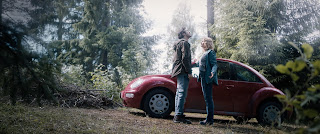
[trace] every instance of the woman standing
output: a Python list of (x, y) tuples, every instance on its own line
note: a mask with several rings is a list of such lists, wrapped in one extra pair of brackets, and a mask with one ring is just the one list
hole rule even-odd
[(200, 122), (201, 125), (205, 125), (210, 124), (208, 125), (213, 125), (214, 108), (214, 104), (212, 94), (213, 88), (213, 84), (218, 85), (217, 76), (217, 67), (216, 54), (214, 50), (213, 52), (213, 42), (211, 38), (204, 38), (201, 43), (201, 47), (203, 48), (204, 53), (200, 59), (196, 64), (199, 68), (199, 76), (198, 80), (202, 81), (201, 82), (202, 91), (203, 93), (206, 105), (206, 109), (207, 115), (206, 120)]

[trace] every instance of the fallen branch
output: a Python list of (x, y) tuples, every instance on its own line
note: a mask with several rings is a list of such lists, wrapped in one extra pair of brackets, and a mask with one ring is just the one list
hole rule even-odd
[(69, 87), (64, 89), (70, 89), (63, 92), (57, 93), (54, 95), (59, 101), (60, 106), (63, 107), (72, 107), (91, 108), (101, 108), (105, 109), (109, 108), (120, 107), (122, 106), (122, 104), (112, 101), (113, 97), (109, 98), (106, 97), (101, 94), (94, 92), (91, 91), (106, 91), (104, 90), (96, 90), (98, 89), (93, 90), (89, 90), (73, 89)]

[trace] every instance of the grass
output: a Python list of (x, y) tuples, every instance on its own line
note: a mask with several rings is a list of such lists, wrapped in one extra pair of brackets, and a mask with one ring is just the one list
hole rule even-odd
[(226, 134), (249, 133), (291, 133), (296, 130), (301, 126), (292, 125), (284, 123), (281, 128), (264, 127), (260, 125), (253, 119), (245, 124), (237, 124), (235, 120), (231, 117), (225, 116), (215, 116), (215, 122), (214, 126), (202, 126), (198, 124), (200, 120), (204, 119), (206, 115), (202, 114), (186, 113), (187, 118), (192, 121), (192, 124), (178, 124), (172, 122), (172, 116), (166, 119), (161, 119), (146, 117), (143, 111), (135, 109), (122, 108), (114, 109), (92, 109), (70, 108), (61, 108), (48, 106), (42, 107), (31, 107), (23, 105), (12, 106), (6, 104), (0, 103), (0, 133), (20, 134), (27, 133), (58, 133), (56, 134), (66, 133), (70, 134), (75, 133), (140, 133), (157, 133), (161, 134), (174, 133), (221, 133)]

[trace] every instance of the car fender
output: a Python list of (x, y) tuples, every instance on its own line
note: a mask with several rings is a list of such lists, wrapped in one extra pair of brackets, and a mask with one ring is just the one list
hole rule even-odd
[(143, 101), (145, 97), (148, 92), (155, 88), (163, 88), (168, 89), (174, 96), (176, 89), (176, 83), (172, 80), (167, 78), (161, 77), (149, 77), (149, 78), (145, 80), (143, 84), (139, 87), (140, 92), (142, 96), (139, 101), (140, 101), (140, 109), (143, 109)]
[(176, 84), (173, 80), (163, 77), (159, 77), (155, 76), (157, 77), (150, 77), (147, 79), (146, 80), (140, 88), (146, 90), (145, 93), (151, 89), (158, 87), (160, 87), (168, 89), (173, 93), (175, 93), (176, 88)]
[(257, 109), (262, 102), (267, 99), (271, 98), (275, 98), (275, 95), (284, 95), (284, 93), (278, 89), (271, 87), (266, 87), (262, 88), (255, 92), (251, 98), (250, 104), (250, 108), (252, 113), (250, 114), (256, 116), (257, 110)]
[[(144, 98), (147, 92), (148, 92), (154, 88), (158, 87), (168, 91), (174, 94), (176, 89), (176, 85), (175, 81), (168, 78), (167, 77), (169, 76), (163, 75), (159, 76), (147, 75), (135, 79), (130, 82), (122, 92), (121, 90), (121, 97), (123, 100), (123, 102), (126, 106), (136, 108), (142, 108), (141, 106), (142, 101)], [(132, 98), (128, 98), (124, 95), (128, 93), (133, 93), (134, 95), (134, 97)], [(142, 80), (142, 83), (138, 84), (136, 87), (132, 87), (132, 83), (133, 84), (140, 80)]]

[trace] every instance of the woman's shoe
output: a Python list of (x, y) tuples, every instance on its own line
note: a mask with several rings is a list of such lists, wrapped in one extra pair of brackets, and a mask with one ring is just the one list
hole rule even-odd
[(205, 120), (204, 121), (200, 121), (200, 125), (213, 125), (213, 121), (209, 121)]

